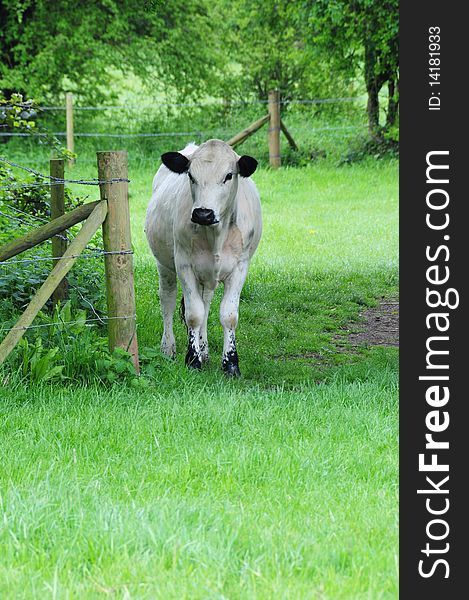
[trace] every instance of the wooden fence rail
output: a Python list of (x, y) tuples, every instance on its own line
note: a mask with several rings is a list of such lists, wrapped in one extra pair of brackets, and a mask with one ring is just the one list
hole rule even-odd
[(85, 222), (82, 228), (68, 248), (62, 257), (57, 263), (50, 274), (39, 289), (15, 325), (8, 333), (0, 345), (0, 364), (4, 361), (22, 337), (41, 309), (50, 297), (57, 286), (72, 267), (79, 255), (98, 230), (105, 218), (107, 213), (107, 206), (105, 200), (97, 204), (93, 211)]
[[(47, 240), (69, 228), (85, 220), (92, 212), (99, 202), (99, 201), (87, 203), (41, 226), (21, 237), (13, 240), (0, 248), (0, 263), (19, 254)], [(51, 185), (51, 188), (55, 186)]]
[(237, 134), (233, 137), (227, 142), (230, 146), (235, 147), (243, 142), (250, 136), (257, 131), (266, 123), (270, 120), (270, 115), (265, 115)]
[(293, 138), (285, 125), (282, 119), (280, 119), (280, 128), (281, 130), (284, 134), (290, 146), (293, 150), (298, 151), (298, 147), (295, 142)]

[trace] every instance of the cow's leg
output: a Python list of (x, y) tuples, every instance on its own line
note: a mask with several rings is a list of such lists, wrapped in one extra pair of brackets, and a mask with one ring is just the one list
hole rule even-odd
[(161, 351), (169, 357), (174, 358), (176, 354), (176, 345), (173, 330), (173, 317), (176, 305), (177, 286), (176, 273), (157, 262), (159, 277), (159, 292), (160, 304), (163, 320), (164, 329), (161, 344)]
[(200, 296), (198, 283), (188, 261), (181, 261), (178, 270), (178, 276), (180, 280), (184, 295), (185, 313), (185, 317), (188, 333), (188, 348), (185, 360), (186, 365), (195, 369), (200, 369), (202, 365), (202, 356), (200, 346), (200, 337), (202, 325), (204, 321), (205, 311), (204, 303), (202, 297)]
[(240, 295), (246, 278), (248, 267), (247, 261), (240, 262), (224, 283), (224, 294), (220, 308), (220, 320), (223, 328), (224, 336), (224, 343), (222, 363), (222, 369), (226, 375), (235, 377), (240, 376), (240, 372), (236, 347), (235, 332), (238, 321), (238, 312)]
[(208, 362), (209, 356), (209, 352), (207, 330), (207, 324), (209, 311), (211, 302), (214, 294), (214, 290), (208, 289), (200, 285), (199, 291), (204, 303), (204, 318), (201, 327), (199, 337), (199, 342), (202, 361), (203, 363)]

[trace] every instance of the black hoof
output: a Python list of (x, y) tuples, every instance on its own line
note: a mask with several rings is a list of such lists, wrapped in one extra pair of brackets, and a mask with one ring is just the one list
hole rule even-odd
[(185, 363), (187, 367), (198, 370), (201, 370), (202, 366), (202, 363), (199, 357), (195, 354), (189, 350), (186, 355), (185, 359)]
[(240, 377), (241, 373), (238, 365), (233, 363), (225, 363), (222, 365), (222, 369), (226, 376), (231, 377)]
[(223, 358), (222, 365), (222, 369), (225, 374), (230, 377), (238, 377), (242, 374), (240, 372), (239, 365), (238, 356), (236, 350), (230, 352)]

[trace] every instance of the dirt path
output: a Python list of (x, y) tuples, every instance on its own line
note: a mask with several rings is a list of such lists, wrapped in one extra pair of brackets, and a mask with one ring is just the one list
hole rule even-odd
[(355, 346), (399, 346), (399, 302), (391, 300), (383, 300), (378, 306), (364, 310), (360, 315), (361, 320), (350, 324), (351, 325), (343, 330), (343, 334), (334, 338), (339, 342), (346, 342)]

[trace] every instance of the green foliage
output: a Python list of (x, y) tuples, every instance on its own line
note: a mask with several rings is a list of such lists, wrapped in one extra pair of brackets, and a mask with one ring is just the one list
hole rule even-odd
[(101, 357), (96, 359), (97, 374), (100, 373), (100, 379), (101, 379), (110, 384), (121, 382), (127, 379), (133, 380), (136, 377), (135, 370), (131, 361), (129, 353), (120, 348), (115, 348), (112, 354), (103, 352), (101, 352)]
[[(35, 218), (44, 218), (50, 216), (50, 189), (46, 186), (38, 185), (45, 180), (33, 175), (28, 175), (25, 177), (15, 175), (11, 168), (0, 162), (0, 185), (9, 187), (0, 187), (0, 210), (8, 212), (17, 223), (14, 228), (21, 224), (20, 219), (28, 224), (33, 224)], [(32, 184), (31, 187), (22, 187), (28, 184)]]
[(316, 0), (305, 4), (307, 8), (303, 14), (307, 18), (310, 31), (314, 36), (313, 42), (327, 48), (334, 60), (335, 64), (343, 69), (353, 70), (357, 68), (366, 69), (365, 54), (370, 48), (376, 53), (369, 77), (377, 77), (385, 81), (398, 72), (398, 50), (399, 4), (397, 0), (388, 0), (384, 2), (373, 0), (355, 0), (351, 2), (344, 0)]
[(74, 309), (72, 301), (68, 301), (63, 306), (57, 305), (51, 315), (42, 312), (36, 322), (42, 326), (40, 335), (44, 344), (50, 347), (57, 348), (63, 362), (63, 375), (65, 380), (74, 384), (78, 382), (89, 384), (97, 381), (109, 385), (116, 383), (131, 383), (136, 377), (130, 354), (121, 348), (115, 348), (111, 354), (108, 348), (108, 340), (103, 329), (104, 321), (100, 325), (95, 322), (89, 324), (87, 311), (83, 309)]
[(30, 132), (34, 130), (36, 126), (35, 118), (37, 117), (37, 111), (34, 100), (24, 101), (22, 95), (14, 92), (8, 99), (0, 97), (0, 127), (23, 132)]
[(308, 20), (313, 43), (327, 50), (340, 74), (347, 73), (352, 74), (361, 73), (368, 93), (368, 108), (369, 130), (373, 137), (378, 138), (382, 136), (379, 120), (379, 93), (384, 85), (388, 85), (388, 102), (386, 124), (386, 130), (395, 125), (398, 117), (399, 90), (399, 4), (398, 0), (388, 0), (384, 2), (373, 0), (355, 0), (351, 3), (347, 0), (316, 0), (306, 3), (307, 8), (304, 15)]
[(56, 379), (61, 378), (64, 366), (55, 364), (57, 360), (58, 347), (45, 349), (42, 344), (42, 339), (38, 337), (31, 345), (25, 337), (20, 341), (18, 347), (19, 357), (21, 362), (20, 367), (20, 372), (23, 378), (27, 379), (31, 383), (40, 383)]
[[(45, 183), (43, 179), (33, 174), (18, 172), (9, 165), (0, 161), (0, 245), (19, 237), (50, 219), (50, 186), (40, 184)], [(52, 263), (47, 260), (50, 255), (50, 246), (46, 243), (25, 252), (15, 258), (13, 262), (0, 265), (0, 312), (8, 310), (14, 316), (26, 305), (50, 272)], [(103, 314), (105, 307), (103, 287), (104, 275), (104, 268), (99, 256), (94, 260), (84, 260), (82, 268), (73, 270), (68, 277), (71, 287), (71, 297), (77, 306), (88, 309), (92, 306), (96, 314)], [(33, 103), (23, 103), (21, 96), (17, 95), (8, 109), (7, 119), (9, 124), (17, 123), (19, 128), (23, 129), (32, 125), (26, 121), (26, 115), (19, 108), (26, 104), (31, 107)], [(65, 210), (69, 211), (83, 204), (83, 198), (75, 196), (68, 187), (64, 188)], [(100, 231), (88, 246), (88, 255), (93, 249), (102, 248), (102, 235)], [(73, 235), (82, 226), (76, 225), (67, 232)]]
[(398, 158), (399, 147), (395, 139), (393, 139), (392, 133), (388, 133), (386, 136), (375, 139), (368, 137), (358, 137), (351, 146), (347, 154), (339, 161), (339, 165), (348, 164), (365, 160), (372, 156), (375, 159), (381, 159)]
[[(24, 308), (51, 271), (52, 261), (47, 260), (50, 255), (50, 246), (46, 245), (34, 248), (16, 258), (25, 262), (0, 264), (0, 313), (8, 313), (15, 316)], [(76, 266), (66, 275), (69, 283), (69, 293), (74, 307), (86, 310), (92, 317), (96, 318), (106, 313), (104, 266), (102, 257), (98, 256), (91, 258), (79, 259)], [(93, 252), (84, 250), (88, 256)], [(51, 301), (46, 305), (51, 307)], [(11, 240), (11, 236), (5, 238)]]
[(83, 309), (75, 309), (72, 302), (68, 301), (63, 306), (57, 305), (51, 313), (41, 311), (35, 321), (35, 328), (30, 330), (20, 342), (17, 351), (8, 359), (11, 372), (17, 371), (22, 379), (35, 384), (56, 380), (60, 380), (66, 384), (91, 384), (97, 382), (104, 385), (125, 384), (144, 387), (147, 380), (136, 383), (137, 378), (130, 354), (121, 348), (115, 348), (113, 352), (109, 352), (107, 339), (102, 324), (89, 323), (87, 311)]
[(2, 312), (17, 315), (19, 311), (25, 307), (31, 298), (47, 276), (50, 271), (50, 267), (46, 261), (38, 261), (32, 258), (30, 262), (17, 264), (13, 269), (13, 264), (0, 265), (0, 286), (1, 308)]
[[(14, 316), (25, 307), (49, 274), (54, 263), (48, 259), (51, 255), (50, 245), (46, 242), (16, 257), (10, 262), (0, 265), (0, 312), (8, 313)], [(4, 190), (0, 190), (0, 245), (22, 235), (50, 218), (49, 187), (38, 186)], [(106, 308), (104, 293), (104, 264), (100, 255), (92, 256), (93, 250), (102, 248), (102, 235), (99, 231), (83, 253), (89, 258), (78, 259), (78, 264), (67, 276), (70, 286), (70, 296), (74, 306), (88, 310), (93, 316), (105, 314)], [(66, 210), (70, 210), (83, 203), (83, 199), (75, 196), (66, 188)], [(12, 176), (10, 169), (3, 169), (4, 179), (0, 176), (1, 182), (31, 182), (32, 178), (18, 179)], [(80, 229), (80, 224), (68, 230), (72, 236)]]
[[(58, 139), (37, 122), (43, 112), (38, 105), (37, 101), (33, 99), (25, 100), (22, 94), (14, 92), (7, 93), (5, 98), (0, 88), (0, 133), (24, 133), (38, 136), (39, 144), (47, 147), (54, 151), (56, 158), (71, 159), (76, 157), (76, 154), (66, 149)], [(0, 142), (6, 142), (5, 138), (0, 137)], [(0, 162), (0, 180), (2, 176), (1, 169), (2, 165)]]
[[(50, 186), (33, 185), (44, 181), (29, 173), (25, 178), (15, 174), (10, 166), (0, 162), (0, 185), (11, 185), (20, 187), (0, 188), (0, 245), (26, 233), (44, 222), (50, 220)], [(46, 242), (14, 258), (13, 262), (0, 265), (0, 311), (8, 311), (14, 315), (23, 309), (49, 274), (53, 265), (52, 261), (46, 260), (51, 256), (50, 245)], [(97, 314), (103, 314), (105, 310), (104, 287), (104, 265), (98, 254), (96, 258), (79, 260), (79, 266), (71, 271), (68, 277), (70, 285), (70, 294), (75, 306), (90, 310), (91, 306)], [(66, 211), (72, 210), (83, 203), (83, 198), (75, 196), (68, 187), (64, 189)], [(94, 249), (102, 249), (102, 233), (98, 232), (85, 252), (89, 256)], [(67, 232), (73, 235), (80, 229), (81, 225), (76, 225)]]
[[(0, 209), (8, 212), (21, 224), (20, 218), (31, 224), (38, 220), (50, 219), (50, 186), (44, 185), (44, 179), (33, 174), (15, 173), (12, 167), (0, 161)], [(84, 204), (84, 199), (73, 195), (69, 187), (64, 187), (64, 202), (66, 212)]]
[(152, 91), (174, 87), (178, 93), (186, 95), (209, 91), (214, 70), (219, 54), (215, 45), (216, 31), (209, 2), (205, 0), (150, 2), (144, 6), (135, 0), (96, 2), (89, 0), (74, 4), (72, 11), (67, 0), (24, 2), (13, 0), (0, 0), (0, 20), (3, 24), (0, 39), (0, 91), (19, 90), (47, 101), (60, 101), (66, 91), (72, 91), (85, 103), (98, 103), (113, 97), (113, 69), (136, 73)]
[[(192, 0), (182, 3), (175, 0), (146, 2), (144, 8), (135, 0), (79, 3), (71, 13), (65, 0), (52, 3), (42, 0), (32, 3), (19, 3), (14, 0), (0, 0), (0, 18), (6, 25), (0, 44), (0, 86), (6, 98), (16, 89), (49, 103), (62, 104), (65, 91), (74, 91), (78, 105), (120, 102), (126, 104), (132, 93), (138, 104), (213, 99), (224, 99), (226, 108), (233, 101), (258, 99), (266, 100), (269, 89), (279, 88), (282, 100), (360, 95), (365, 89), (368, 96), (368, 131), (375, 140), (396, 136), (399, 104), (398, 35), (398, 2), (369, 0), (312, 0), (294, 3), (289, 0), (247, 0), (211, 2), (207, 0)], [(197, 130), (214, 129), (216, 123), (230, 120), (233, 113), (224, 109), (189, 110), (185, 107), (167, 106), (140, 114), (124, 111), (118, 118), (119, 126), (132, 132)], [(80, 123), (91, 130), (106, 132), (101, 114), (84, 110), (79, 116)], [(37, 119), (63, 127), (63, 115), (59, 113), (37, 114)], [(380, 90), (387, 95), (387, 107), (380, 109)], [(316, 106), (312, 115), (331, 110), (325, 106)], [(108, 120), (115, 126), (117, 112), (113, 112)], [(348, 108), (342, 104), (343, 117), (348, 114)], [(243, 127), (249, 122), (246, 112)]]
[(250, 94), (254, 94), (259, 98), (265, 100), (270, 89), (280, 89), (282, 100), (335, 95), (350, 94), (353, 82), (353, 72), (350, 77), (345, 74), (342, 78), (330, 77), (331, 67), (331, 56), (311, 43), (307, 22), (300, 9), (302, 4), (284, 0), (267, 0), (261, 3), (254, 0), (240, 0), (234, 3), (226, 1), (217, 3), (218, 10), (224, 15), (224, 27), (222, 36), (227, 47), (227, 62), (222, 80), (224, 89), (224, 96), (229, 98), (234, 96), (245, 98)]

